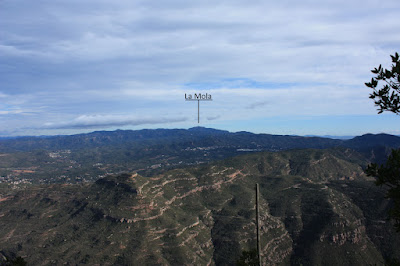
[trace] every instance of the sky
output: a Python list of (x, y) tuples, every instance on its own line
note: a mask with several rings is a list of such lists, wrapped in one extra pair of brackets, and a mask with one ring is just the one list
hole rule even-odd
[[(140, 1), (136, 0), (0, 0), (0, 136), (76, 134), (101, 130), (159, 128), (188, 128), (199, 126), (235, 131), (276, 134), (353, 136), (368, 133), (386, 133), (400, 135), (400, 117), (390, 113), (377, 114), (377, 109), (369, 96), (372, 91), (363, 84), (374, 77), (370, 70), (378, 66), (389, 67), (391, 63), (390, 55), (400, 51), (400, 0), (374, 1), (369, 0), (301, 1), (188, 0)], [(185, 94), (211, 94), (212, 101), (200, 102), (200, 123), (198, 123), (198, 102), (185, 101)]]

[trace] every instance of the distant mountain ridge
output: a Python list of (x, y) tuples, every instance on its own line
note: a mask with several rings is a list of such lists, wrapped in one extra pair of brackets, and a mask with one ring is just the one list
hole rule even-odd
[(66, 135), (43, 137), (20, 137), (16, 139), (0, 139), (0, 151), (31, 151), (37, 149), (57, 150), (58, 149), (80, 149), (107, 146), (116, 146), (129, 144), (144, 145), (148, 145), (170, 143), (192, 143), (192, 146), (211, 146), (215, 145), (236, 146), (239, 148), (256, 148), (273, 151), (300, 148), (327, 148), (337, 146), (342, 146), (357, 149), (369, 148), (373, 146), (381, 146), (400, 147), (400, 137), (387, 134), (367, 134), (346, 140), (340, 139), (332, 139), (324, 137), (307, 137), (287, 135), (257, 134), (243, 131), (233, 133), (228, 131), (201, 127), (195, 127), (188, 129), (153, 129), (131, 130), (101, 131), (97, 131), (90, 133), (65, 136)]
[(134, 171), (146, 176), (150, 176), (168, 169), (201, 164), (248, 153), (267, 151), (274, 152), (297, 149), (324, 149), (336, 147), (350, 148), (360, 153), (368, 161), (372, 162), (383, 163), (392, 149), (400, 147), (400, 137), (384, 134), (373, 135), (368, 134), (348, 140), (331, 139), (327, 138), (263, 134), (256, 134), (248, 132), (232, 132), (207, 128), (197, 127), (186, 130), (182, 129), (147, 129), (134, 131), (130, 130), (103, 131), (69, 136), (37, 137), (27, 137), (15, 139), (0, 140), (0, 179), (6, 177), (8, 181), (18, 182), (22, 179), (35, 183), (46, 183), (79, 182), (94, 181), (107, 174)]

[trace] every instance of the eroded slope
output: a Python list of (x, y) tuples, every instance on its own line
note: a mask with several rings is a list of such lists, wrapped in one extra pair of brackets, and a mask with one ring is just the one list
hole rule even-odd
[[(260, 153), (238, 157), (200, 167), (173, 170), (153, 177), (144, 177), (137, 174), (128, 174), (108, 177), (86, 186), (66, 185), (37, 186), (21, 191), (13, 192), (1, 191), (0, 208), (0, 249), (13, 251), (35, 265), (67, 264), (138, 265), (219, 265), (234, 264), (243, 250), (255, 248), (255, 211), (254, 184), (260, 183), (262, 197), (261, 202), (261, 212), (263, 263), (269, 265), (312, 264), (351, 265), (382, 264), (385, 258), (398, 256), (393, 246), (400, 241), (392, 232), (390, 224), (376, 222), (386, 207), (382, 194), (363, 173), (361, 157), (349, 150), (299, 150), (276, 153)], [(379, 214), (367, 209), (370, 199), (384, 207)], [(381, 240), (380, 236), (391, 236), (390, 240)]]

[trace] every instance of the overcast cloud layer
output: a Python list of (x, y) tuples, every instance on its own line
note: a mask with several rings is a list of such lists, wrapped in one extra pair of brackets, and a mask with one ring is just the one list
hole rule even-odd
[(399, 127), (400, 118), (393, 115), (378, 115), (372, 101), (368, 98), (370, 91), (363, 84), (373, 77), (369, 70), (381, 64), (387, 68), (390, 64), (390, 55), (400, 51), (400, 4), (399, 0), (387, 1), (242, 1), (238, 0), (220, 1), (164, 1), (38, 0), (2, 0), (0, 6), (0, 135), (70, 134), (90, 131), (94, 129), (185, 128), (197, 126), (197, 103), (184, 101), (184, 93), (211, 93), (213, 102), (200, 102), (201, 126), (212, 127), (237, 131), (241, 130), (280, 134), (313, 134), (352, 135), (382, 132), (400, 134)]

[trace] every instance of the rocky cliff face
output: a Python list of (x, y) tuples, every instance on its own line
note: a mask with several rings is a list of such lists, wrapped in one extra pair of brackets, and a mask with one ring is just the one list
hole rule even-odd
[[(373, 199), (363, 192), (378, 190), (363, 174), (361, 167), (344, 151), (321, 151), (310, 150), (276, 153), (262, 153), (243, 156), (200, 167), (173, 170), (153, 177), (143, 177), (137, 174), (128, 174), (108, 177), (86, 186), (58, 185), (35, 187), (22, 191), (3, 193), (0, 204), (0, 249), (12, 251), (33, 265), (68, 264), (136, 265), (234, 265), (242, 251), (255, 248), (256, 243), (254, 184), (259, 182), (261, 195), (261, 225), (262, 259), (264, 265), (317, 264), (355, 265), (380, 264), (396, 248), (389, 248), (399, 242), (399, 238), (390, 233), (390, 226), (376, 222), (375, 214), (366, 210), (369, 200), (382, 204), (384, 200), (379, 193), (372, 193)], [(382, 240), (377, 232), (392, 235), (392, 239)]]

